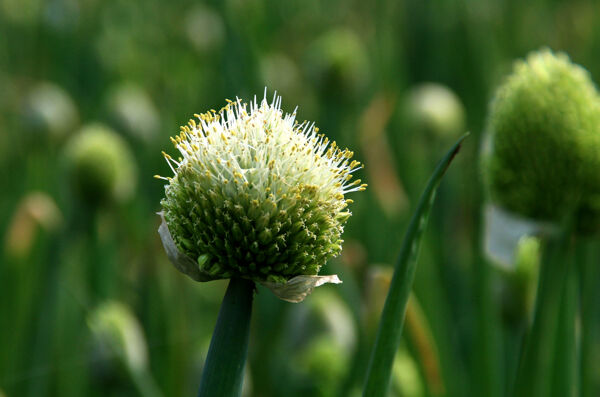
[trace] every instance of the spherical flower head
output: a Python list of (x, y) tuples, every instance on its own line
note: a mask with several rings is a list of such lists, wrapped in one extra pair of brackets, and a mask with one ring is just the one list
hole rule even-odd
[(45, 82), (35, 86), (28, 95), (24, 107), (24, 122), (29, 130), (34, 134), (47, 134), (52, 139), (59, 140), (74, 131), (79, 121), (79, 117), (77, 108), (68, 93), (59, 86), (52, 83)]
[(359, 180), (351, 181), (352, 173), (360, 167), (359, 162), (351, 160), (353, 152), (342, 150), (318, 131), (314, 124), (296, 122), (294, 114), (282, 114), (280, 98), (275, 97), (270, 105), (265, 98), (259, 103), (230, 102), (218, 112), (213, 111), (200, 115), (181, 128), (181, 134), (171, 140), (182, 156), (178, 161), (164, 154), (175, 175), (164, 179), (169, 182), (165, 189), (166, 196), (161, 202), (168, 230), (179, 252), (194, 260), (197, 273), (191, 276), (199, 281), (223, 278), (240, 277), (260, 282), (283, 283), (298, 275), (316, 275), (327, 260), (339, 254), (341, 250), (343, 226), (349, 217), (347, 193), (365, 189)]
[(112, 88), (109, 92), (106, 102), (106, 106), (111, 119), (115, 124), (118, 129), (127, 133), (134, 138), (146, 142), (151, 142), (157, 135), (160, 122), (158, 116), (158, 112), (152, 100), (146, 91), (141, 87), (129, 82), (126, 82)]
[(526, 61), (517, 62), (511, 75), (498, 90), (492, 104), (488, 122), (491, 141), (490, 149), (484, 160), (484, 167), (489, 188), (492, 199), (508, 210), (533, 219), (558, 222), (571, 213), (588, 214), (578, 218), (579, 228), (586, 229), (596, 226), (600, 211), (600, 132), (600, 104), (597, 91), (586, 70), (572, 63), (565, 54), (555, 54), (547, 49), (529, 55)]
[(449, 137), (454, 138), (460, 133), (464, 132), (465, 116), (464, 107), (456, 94), (448, 88), (442, 85), (434, 83), (424, 83), (413, 88), (410, 92), (407, 98), (404, 111), (409, 122), (410, 129), (431, 138), (440, 138)]
[(100, 124), (92, 124), (83, 128), (71, 138), (66, 147), (66, 163), (67, 173), (75, 193), (87, 204), (98, 205), (123, 201), (130, 197), (136, 184), (136, 169), (133, 156), (124, 140), (112, 130)]
[(325, 92), (334, 93), (340, 99), (358, 95), (367, 87), (370, 74), (368, 52), (361, 38), (352, 30), (341, 28), (333, 28), (320, 36), (312, 43), (307, 51), (307, 63), (306, 68), (311, 78), (318, 83), (318, 87), (323, 87)]
[(148, 355), (145, 337), (141, 326), (135, 316), (127, 306), (118, 302), (112, 301), (104, 303), (91, 312), (87, 320), (89, 326), (91, 330), (94, 341), (101, 348), (110, 350), (103, 355), (110, 357), (117, 356), (129, 371), (133, 373), (138, 373), (147, 369), (148, 361)]

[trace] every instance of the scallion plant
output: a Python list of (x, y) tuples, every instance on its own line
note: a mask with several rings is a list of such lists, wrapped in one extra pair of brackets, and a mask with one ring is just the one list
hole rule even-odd
[[(600, 230), (600, 98), (588, 72), (583, 68), (571, 62), (565, 54), (544, 50), (529, 55), (526, 60), (517, 62), (512, 73), (497, 91), (490, 110), (488, 125), (491, 145), (483, 163), (490, 197), (499, 206), (518, 215), (538, 222), (553, 223), (557, 232), (543, 237), (543, 250), (537, 295), (531, 326), (525, 340), (513, 387), (513, 396), (525, 396), (574, 395), (581, 384), (581, 390), (588, 390), (588, 369), (581, 366), (582, 377), (576, 376), (577, 364), (576, 320), (578, 309), (577, 304), (575, 271), (588, 268), (584, 263), (575, 263), (576, 243)], [(590, 349), (585, 338), (581, 342), (582, 349)], [(581, 335), (589, 337), (589, 332), (584, 329)], [(588, 301), (583, 309), (590, 310)]]
[(365, 190), (366, 185), (352, 175), (362, 166), (348, 149), (342, 149), (323, 135), (313, 123), (296, 121), (296, 113), (284, 114), (281, 108), (281, 98), (276, 95), (270, 104), (265, 97), (260, 103), (256, 99), (248, 105), (240, 100), (230, 102), (220, 110), (197, 115), (171, 141), (182, 156), (177, 159), (163, 153), (175, 176), (157, 177), (166, 181), (165, 198), (161, 201), (163, 222), (159, 231), (168, 256), (178, 269), (197, 281), (231, 279), (222, 304), (201, 379), (199, 396), (235, 396), (240, 395), (247, 349), (253, 295), (256, 283), (262, 284), (286, 301), (299, 302), (316, 287), (328, 282), (340, 283), (337, 276), (319, 276), (319, 270), (328, 260), (341, 252), (343, 226), (350, 216), (348, 193)]

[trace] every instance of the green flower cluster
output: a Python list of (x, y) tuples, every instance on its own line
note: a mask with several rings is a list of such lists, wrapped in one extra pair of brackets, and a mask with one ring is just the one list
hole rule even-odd
[(359, 162), (350, 160), (352, 152), (340, 149), (326, 138), (313, 124), (295, 122), (295, 113), (283, 115), (278, 97), (270, 104), (264, 99), (259, 103), (254, 100), (249, 109), (242, 101), (231, 102), (219, 112), (213, 111), (198, 116), (181, 129), (181, 134), (172, 140), (182, 156), (178, 161), (163, 153), (175, 175), (164, 179), (170, 182), (165, 186), (166, 197), (161, 202), (164, 217), (172, 239), (180, 252), (198, 263), (201, 281), (224, 278), (240, 277), (262, 282), (283, 283), (298, 275), (316, 275), (328, 259), (339, 254), (341, 250), (343, 225), (349, 217), (347, 193), (364, 189), (359, 180), (350, 182), (353, 172), (360, 167)]
[(137, 171), (133, 155), (124, 139), (112, 130), (100, 124), (91, 124), (84, 127), (71, 138), (66, 147), (66, 166), (71, 185), (75, 193), (86, 203), (92, 205), (99, 205), (126, 201), (133, 193), (135, 188)]
[(484, 168), (492, 200), (509, 210), (532, 219), (559, 222), (566, 216), (575, 214), (578, 230), (587, 232), (597, 229), (600, 223), (600, 98), (587, 70), (572, 63), (565, 54), (554, 54), (549, 49), (529, 54), (526, 61), (516, 61), (513, 72), (498, 90), (491, 107), (488, 123), (491, 140), (490, 152), (484, 159)]

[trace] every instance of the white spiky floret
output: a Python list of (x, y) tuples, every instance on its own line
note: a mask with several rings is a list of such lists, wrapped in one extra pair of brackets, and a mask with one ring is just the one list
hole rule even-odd
[(313, 123), (296, 121), (296, 112), (284, 114), (281, 108), (281, 98), (276, 95), (268, 102), (266, 96), (258, 103), (256, 97), (249, 105), (239, 100), (231, 101), (219, 111), (212, 110), (189, 121), (172, 141), (182, 156), (177, 161), (163, 151), (174, 177), (158, 177), (169, 182), (166, 188), (166, 198), (162, 203), (166, 221), (177, 246), (193, 259), (197, 258), (203, 272), (213, 278), (239, 276), (260, 280), (286, 280), (297, 274), (316, 274), (327, 259), (337, 255), (341, 249), (343, 225), (350, 215), (346, 208), (352, 200), (344, 198), (347, 193), (364, 190), (366, 186), (359, 180), (351, 181), (353, 173), (362, 167), (358, 161), (351, 160), (353, 152), (339, 147), (322, 134)]
[(183, 160), (177, 161), (165, 153), (165, 157), (175, 175), (180, 166), (187, 163), (193, 164), (199, 171), (212, 176), (220, 183), (233, 183), (231, 189), (238, 189), (252, 182), (255, 192), (264, 191), (273, 192), (276, 202), (286, 190), (285, 185), (289, 186), (297, 184), (316, 185), (323, 196), (342, 195), (364, 189), (366, 185), (360, 185), (361, 180), (350, 181), (352, 173), (362, 167), (358, 161), (349, 161), (354, 153), (339, 148), (335, 141), (330, 142), (313, 123), (296, 121), (296, 111), (283, 115), (281, 108), (281, 97), (274, 96), (273, 101), (269, 104), (266, 97), (258, 104), (255, 96), (248, 113), (246, 104), (239, 99), (230, 103), (219, 112), (214, 111), (196, 116), (197, 120), (191, 119), (186, 126), (181, 127), (181, 134), (173, 139), (174, 144), (181, 154)]

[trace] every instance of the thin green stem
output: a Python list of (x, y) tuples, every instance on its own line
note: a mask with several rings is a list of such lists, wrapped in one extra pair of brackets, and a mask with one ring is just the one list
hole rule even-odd
[(559, 314), (561, 294), (567, 273), (568, 264), (566, 258), (571, 233), (565, 232), (558, 241), (549, 241), (546, 245), (540, 273), (540, 277), (536, 300), (533, 324), (527, 337), (520, 361), (515, 386), (514, 397), (545, 397), (549, 395), (551, 368), (557, 324)]
[(198, 395), (200, 397), (236, 397), (240, 395), (242, 390), (244, 368), (247, 354), (253, 296), (255, 287), (253, 282), (245, 279), (234, 278), (231, 279), (222, 303), (208, 353), (203, 372)]
[(600, 362), (599, 350), (597, 347), (600, 338), (598, 338), (600, 325), (598, 320), (600, 316), (600, 266), (598, 266), (598, 243), (587, 242), (587, 244), (579, 246), (580, 252), (578, 267), (579, 267), (581, 288), (581, 344), (580, 367), (580, 383), (581, 397), (595, 397), (600, 395), (600, 378), (597, 374), (598, 362)]
[(475, 309), (477, 314), (477, 331), (474, 339), (476, 348), (474, 352), (474, 361), (475, 365), (473, 372), (475, 375), (475, 387), (478, 389), (476, 395), (492, 397), (499, 397), (504, 393), (501, 380), (500, 358), (498, 352), (498, 344), (501, 343), (498, 333), (498, 323), (496, 307), (492, 298), (492, 283), (489, 264), (482, 256), (478, 254), (477, 259), (474, 265), (474, 292), (476, 299)]
[(554, 358), (551, 395), (555, 397), (574, 397), (577, 388), (575, 383), (576, 379), (577, 362), (576, 357), (576, 333), (575, 326), (577, 307), (577, 284), (575, 268), (573, 263), (569, 263), (565, 283), (563, 290), (556, 339), (556, 347)]

